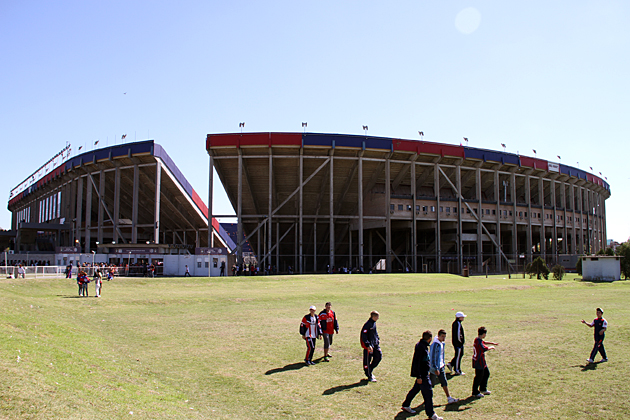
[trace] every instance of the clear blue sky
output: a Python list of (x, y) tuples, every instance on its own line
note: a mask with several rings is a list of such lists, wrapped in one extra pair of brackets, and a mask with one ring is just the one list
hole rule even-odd
[[(458, 144), (463, 136), (469, 137), (471, 146), (501, 150), (500, 142), (507, 144), (507, 151), (541, 157), (586, 169), (605, 174), (613, 194), (607, 202), (608, 237), (625, 242), (630, 235), (627, 159), (630, 86), (630, 1), (425, 1), (177, 1), (51, 1), (0, 1), (0, 138), (3, 158), (0, 188), (8, 201), (9, 191), (70, 142), (73, 148), (99, 140), (101, 146), (126, 132), (128, 140), (152, 138), (163, 145), (201, 196), (207, 197), (208, 161), (203, 145), (207, 133), (237, 132), (239, 122), (246, 122), (245, 131), (302, 131), (301, 122), (308, 121), (308, 131), (359, 134), (367, 124), (371, 135), (414, 139), (422, 129), (427, 140)], [(215, 202), (214, 213), (232, 213), (224, 196)], [(0, 227), (10, 227), (10, 212), (0, 210)]]

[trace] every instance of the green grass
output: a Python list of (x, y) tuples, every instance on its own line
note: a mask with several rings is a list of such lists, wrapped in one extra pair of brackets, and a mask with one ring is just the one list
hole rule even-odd
[[(468, 375), (449, 380), (452, 395), (465, 399), (471, 392), (470, 348), (478, 326), (485, 325), (489, 329), (487, 340), (500, 342), (497, 351), (488, 353), (491, 397), (445, 407), (445, 397), (439, 386), (433, 391), (438, 414), (448, 419), (630, 418), (628, 369), (630, 334), (630, 281), (602, 284), (579, 282), (571, 277), (562, 281), (494, 277), (486, 278), (407, 274), (403, 275), (349, 275), (191, 279), (118, 279), (104, 284), (103, 298), (76, 298), (76, 282), (64, 279), (0, 280), (0, 418), (50, 419), (179, 418), (270, 419), (274, 418), (391, 419), (408, 417), (400, 412), (400, 404), (414, 381), (409, 376), (413, 348), (423, 330), (447, 329), (447, 356), (451, 356), (450, 326), (458, 309), (469, 315), (464, 322), (467, 338), (463, 366)], [(331, 362), (303, 368), (305, 345), (298, 332), (299, 322), (312, 303), (320, 309), (327, 300), (332, 301), (342, 329), (335, 339)], [(384, 358), (375, 373), (380, 382), (367, 384), (363, 379), (359, 330), (374, 308), (382, 314), (378, 326)], [(584, 367), (593, 343), (592, 330), (580, 324), (580, 319), (593, 320), (595, 307), (602, 306), (610, 326), (605, 343), (611, 362)], [(323, 354), (319, 340), (316, 360)], [(419, 395), (413, 404), (422, 404)]]

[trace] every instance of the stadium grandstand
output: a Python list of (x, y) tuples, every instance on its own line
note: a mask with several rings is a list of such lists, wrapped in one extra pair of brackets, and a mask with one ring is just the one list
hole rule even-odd
[[(574, 265), (578, 255), (596, 252), (606, 245), (606, 218), (605, 201), (611, 194), (608, 183), (592, 173), (556, 162), (512, 153), (424, 141), (337, 134), (264, 132), (247, 133), (207, 134), (206, 148), (210, 158), (210, 168), (214, 167), (237, 214), (237, 255), (247, 239), (262, 265), (276, 265), (281, 272), (293, 267), (299, 273), (324, 273), (344, 267), (365, 272), (369, 270), (460, 273), (465, 270), (503, 272), (518, 270), (538, 256), (553, 264)], [(210, 169), (210, 186), (214, 174)]]
[(207, 206), (190, 184), (162, 146), (150, 140), (110, 146), (72, 156), (70, 146), (66, 147), (10, 192), (8, 208), (12, 213), (11, 231), (3, 231), (0, 237), (3, 248), (11, 248), (14, 261), (25, 261), (29, 258), (47, 262), (51, 265), (65, 265), (72, 255), (82, 254), (95, 255), (98, 261), (117, 264), (123, 262), (160, 262), (164, 255), (189, 255), (201, 252), (207, 256), (209, 248), (226, 248), (232, 252), (235, 244), (216, 219), (212, 219), (212, 228), (209, 235)]

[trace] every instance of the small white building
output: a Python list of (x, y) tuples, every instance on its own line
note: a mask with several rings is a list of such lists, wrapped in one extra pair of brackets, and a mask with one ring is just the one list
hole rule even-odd
[(620, 280), (621, 271), (620, 266), (620, 256), (605, 256), (600, 255), (596, 256), (582, 256), (582, 272), (583, 280), (592, 281), (613, 281)]

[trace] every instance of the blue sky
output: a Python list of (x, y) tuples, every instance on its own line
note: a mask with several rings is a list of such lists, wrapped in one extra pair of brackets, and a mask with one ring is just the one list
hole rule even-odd
[[(108, 1), (0, 2), (0, 135), (4, 169), (0, 187), (8, 201), (9, 191), (70, 142), (74, 146), (111, 143), (126, 132), (128, 141), (150, 138), (163, 145), (201, 196), (207, 196), (207, 155), (203, 147), (207, 133), (237, 132), (239, 122), (246, 122), (245, 131), (302, 131), (301, 122), (307, 121), (309, 131), (357, 134), (368, 124), (370, 135), (415, 139), (422, 129), (427, 140), (458, 144), (464, 135), (470, 139), (470, 146), (500, 150), (504, 142), (508, 151), (532, 156), (535, 148), (541, 158), (576, 166), (607, 176), (613, 194), (607, 202), (608, 237), (624, 242), (630, 235), (627, 158), (629, 154), (628, 138), (630, 45), (630, 3), (623, 1), (427, 1), (229, 1)], [(214, 213), (233, 212), (224, 195), (215, 200)], [(10, 212), (0, 210), (0, 227), (10, 227)]]

